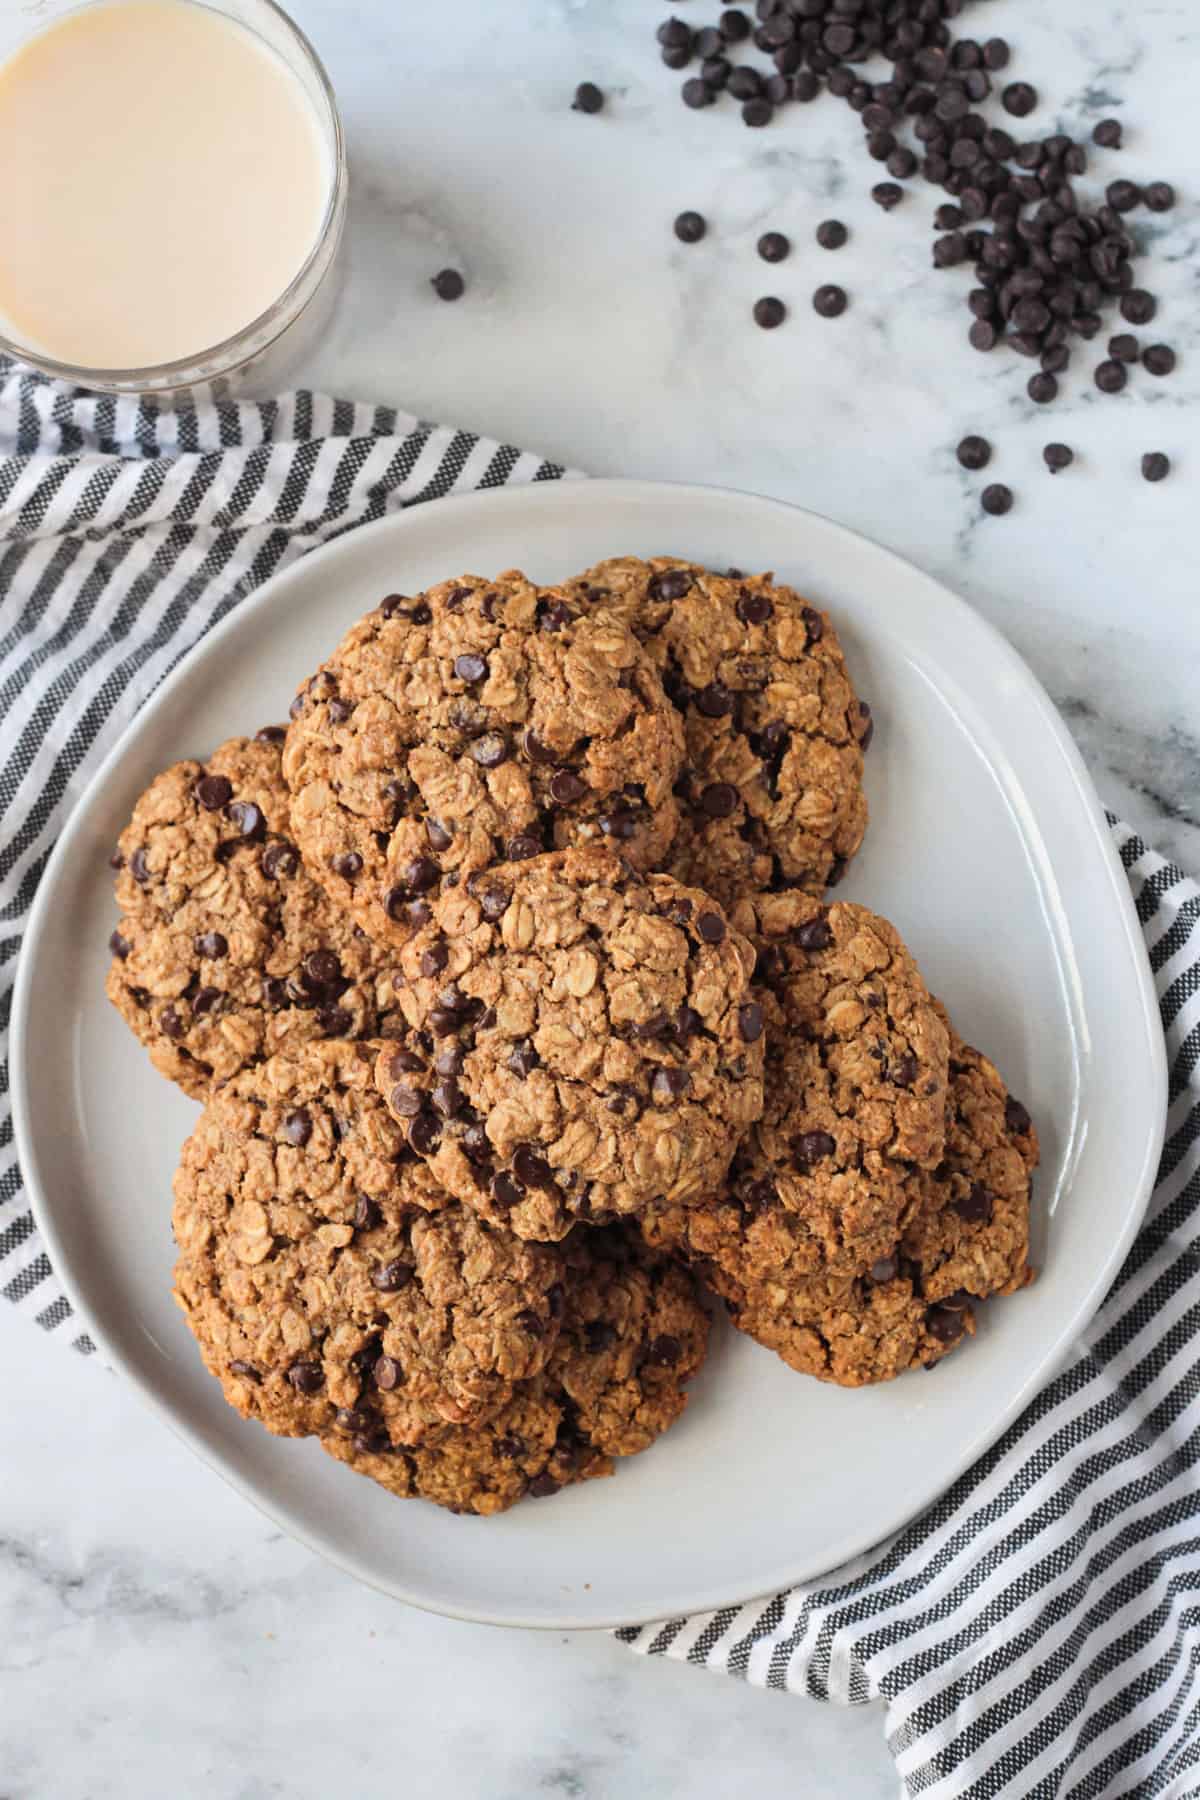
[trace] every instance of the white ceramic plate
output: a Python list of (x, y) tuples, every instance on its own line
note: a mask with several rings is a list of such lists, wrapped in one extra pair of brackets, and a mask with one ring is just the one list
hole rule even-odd
[[(739, 1601), (821, 1572), (877, 1541), (930, 1502), (993, 1440), (1050, 1373), (1102, 1297), (1143, 1214), (1166, 1114), (1164, 1051), (1141, 934), (1096, 796), (1063, 724), (1018, 656), (962, 602), (898, 558), (825, 519), (762, 499), (701, 488), (587, 481), (445, 500), (351, 533), (303, 560), (243, 604), (156, 693), (102, 769), (69, 824), (41, 884), (16, 987), (13, 1072), (20, 1153), (38, 1223), (75, 1303), (109, 1357), (203, 1458), (288, 1531), (368, 1582), (418, 1605), (486, 1621), (564, 1628), (631, 1622)], [(857, 1394), (810, 1382), (731, 1330), (721, 1329), (684, 1419), (657, 1447), (597, 1482), (485, 1522), (394, 1499), (302, 1443), (278, 1441), (235, 1415), (205, 1372), (171, 1299), (171, 1171), (196, 1109), (157, 1076), (102, 994), (113, 911), (107, 855), (139, 791), (163, 765), (284, 716), (295, 685), (382, 594), (469, 570), (488, 575), (514, 565), (547, 582), (617, 552), (681, 554), (711, 565), (773, 569), (833, 611), (857, 685), (878, 718), (867, 770), (872, 827), (842, 891), (894, 919), (965, 1037), (987, 1049), (1033, 1112), (1044, 1148), (1035, 1193), (1037, 1283), (1020, 1297), (985, 1310), (978, 1338), (936, 1370)]]

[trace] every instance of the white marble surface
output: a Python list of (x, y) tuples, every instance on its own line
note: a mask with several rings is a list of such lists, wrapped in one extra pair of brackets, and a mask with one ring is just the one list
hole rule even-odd
[[(1145, 275), (1164, 303), (1149, 334), (1179, 348), (1177, 377), (1101, 400), (1078, 369), (1051, 410), (1025, 400), (1027, 364), (966, 349), (962, 276), (928, 271), (929, 192), (884, 217), (864, 196), (876, 176), (849, 110), (828, 99), (749, 134), (733, 112), (686, 113), (650, 39), (661, 8), (636, 0), (465, 0), (439, 10), (292, 0), (331, 69), (347, 118), (353, 174), (349, 283), (335, 331), (307, 377), (328, 389), (482, 429), (594, 472), (717, 481), (803, 502), (885, 541), (949, 581), (1020, 646), (1067, 714), (1106, 797), (1158, 843), (1200, 868), (1200, 611), (1194, 583), (1200, 370), (1194, 106), (1184, 88), (1200, 48), (1193, 0), (1063, 0), (1054, 8), (1007, 0), (967, 8), (962, 28), (1013, 39), (1013, 74), (1038, 83), (1043, 132), (1120, 112), (1129, 145), (1104, 171), (1175, 180), (1185, 204), (1149, 226), (1158, 241)], [(643, 1664), (610, 1639), (504, 1633), (426, 1618), (356, 1587), (280, 1537), (139, 1410), (114, 1377), (0, 1312), (0, 1794), (7, 1800), (138, 1800), (172, 1790), (225, 1800), (372, 1792), (385, 1786), (467, 1800), (519, 1795), (713, 1797), (744, 1791), (879, 1800), (896, 1792), (877, 1712), (838, 1713), (664, 1664)], [(1011, 482), (1019, 504), (1006, 520), (981, 519), (952, 447), (970, 429), (998, 447), (990, 477)], [(845, 282), (854, 305), (840, 322), (818, 321), (807, 297), (828, 279)], [(749, 324), (752, 299), (773, 290), (794, 307), (786, 328), (768, 335)], [(426, 278), (446, 262), (465, 268), (471, 288), (456, 307), (432, 299)], [(768, 226), (789, 232), (797, 251), (774, 271), (754, 258), (753, 241)], [(713, 229), (700, 247), (678, 246), (670, 222), (684, 205), (702, 209)], [(606, 87), (610, 105), (595, 119), (568, 111), (573, 85), (586, 76)], [(854, 227), (851, 245), (831, 256), (811, 242), (814, 225), (833, 213)], [(1176, 474), (1156, 489), (1136, 475), (1143, 450), (1168, 450)], [(1039, 448), (1052, 436), (1075, 446), (1076, 467), (1052, 481)], [(679, 0), (697, 23), (717, 9)]]

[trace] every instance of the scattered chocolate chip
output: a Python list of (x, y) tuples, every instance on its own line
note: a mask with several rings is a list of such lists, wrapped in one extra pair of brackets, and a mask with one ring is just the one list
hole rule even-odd
[(713, 683), (698, 692), (695, 696), (694, 703), (698, 711), (708, 718), (716, 718), (728, 715), (733, 710), (734, 700), (732, 693), (719, 683)]
[(1107, 118), (1097, 123), (1092, 132), (1093, 141), (1100, 147), (1114, 149), (1121, 147), (1122, 139), (1122, 126), (1120, 121), (1114, 118)]
[(1142, 365), (1149, 374), (1158, 377), (1164, 377), (1172, 373), (1176, 365), (1176, 357), (1174, 351), (1166, 344), (1155, 344), (1147, 347), (1142, 357)]
[(399, 1292), (407, 1287), (413, 1278), (414, 1271), (411, 1265), (397, 1258), (375, 1267), (371, 1277), (373, 1284), (378, 1291), (385, 1293)]
[(1142, 456), (1141, 471), (1144, 479), (1149, 482), (1156, 483), (1165, 479), (1170, 472), (1171, 465), (1168, 456), (1162, 453), (1148, 453)]
[(559, 1485), (549, 1473), (543, 1472), (533, 1478), (529, 1483), (527, 1493), (532, 1497), (549, 1497), (559, 1492)]
[(494, 887), (485, 890), (477, 896), (481, 912), (487, 921), (494, 923), (503, 915), (511, 901), (511, 895), (508, 890), (498, 887)]
[(956, 452), (957, 458), (961, 466), (968, 471), (977, 472), (986, 467), (991, 459), (992, 452), (990, 443), (979, 435), (968, 435), (959, 442)]
[(990, 1191), (980, 1183), (974, 1182), (966, 1194), (961, 1196), (954, 1202), (955, 1210), (964, 1222), (975, 1224), (990, 1224), (994, 1208), (994, 1198)]
[(739, 1031), (744, 1041), (748, 1043), (756, 1042), (762, 1035), (764, 1024), (762, 1009), (756, 1002), (748, 1002), (740, 1006), (738, 1015)]
[(455, 269), (445, 268), (437, 273), (431, 280), (431, 285), (438, 298), (444, 301), (455, 301), (461, 297), (465, 291), (465, 282), (461, 273)]
[(786, 306), (777, 296), (763, 296), (755, 302), (753, 308), (754, 322), (764, 329), (774, 329), (783, 323), (786, 317)]
[(710, 818), (721, 819), (731, 816), (736, 809), (739, 801), (738, 789), (727, 783), (714, 783), (706, 787), (699, 796), (699, 804), (702, 811)]
[(773, 616), (774, 608), (773, 603), (767, 595), (743, 590), (736, 604), (735, 610), (738, 618), (744, 623), (752, 625), (761, 625)]
[(225, 807), (225, 815), (237, 829), (243, 841), (250, 842), (260, 841), (265, 837), (267, 826), (265, 817), (260, 808), (252, 802), (234, 800)]
[(813, 308), (822, 318), (831, 319), (839, 316), (847, 309), (848, 297), (844, 289), (835, 284), (824, 284), (817, 288), (813, 296)]
[(1141, 326), (1152, 321), (1157, 311), (1157, 303), (1153, 295), (1143, 289), (1131, 289), (1122, 295), (1119, 302), (1121, 314), (1129, 323)]
[(506, 1066), (522, 1080), (526, 1079), (533, 1069), (539, 1065), (540, 1058), (530, 1039), (524, 1039), (515, 1043), (506, 1061)]
[(689, 210), (679, 213), (674, 222), (674, 233), (679, 240), (686, 244), (693, 244), (702, 240), (706, 235), (707, 225), (703, 216), (698, 212)]
[(651, 1092), (654, 1099), (660, 1101), (668, 1101), (679, 1098), (687, 1091), (691, 1083), (690, 1075), (685, 1068), (667, 1067), (655, 1070), (651, 1083)]
[(286, 727), (279, 725), (268, 725), (258, 730), (255, 734), (255, 741), (275, 745), (282, 745), (286, 737)]
[(777, 264), (786, 259), (791, 249), (790, 241), (784, 234), (777, 231), (770, 231), (761, 235), (757, 242), (757, 252), (760, 258), (768, 263)]
[(652, 1366), (672, 1367), (677, 1364), (682, 1354), (682, 1345), (679, 1339), (669, 1334), (663, 1334), (655, 1337), (649, 1345), (645, 1353), (644, 1362)]
[(1000, 71), (1008, 65), (1010, 57), (1010, 49), (1006, 40), (998, 37), (989, 40), (983, 45), (982, 58), (984, 66), (992, 72)]
[(455, 675), (466, 684), (475, 684), (485, 680), (488, 674), (488, 661), (481, 655), (473, 652), (459, 655), (455, 658), (453, 666)]
[(1128, 378), (1126, 366), (1121, 362), (1108, 358), (1097, 366), (1094, 373), (1095, 386), (1103, 393), (1112, 394), (1119, 392), (1126, 386)]
[(182, 1037), (185, 1031), (184, 1021), (173, 1007), (167, 1006), (159, 1016), (159, 1024), (161, 1029), (168, 1038), (176, 1040)]
[(508, 741), (503, 733), (496, 731), (485, 732), (471, 744), (471, 755), (478, 765), (486, 769), (491, 769), (499, 766), (507, 759), (510, 749)]
[(792, 940), (800, 949), (811, 952), (827, 948), (833, 941), (833, 932), (825, 915), (819, 915), (792, 929)]
[(516, 835), (508, 841), (505, 847), (506, 860), (513, 861), (528, 860), (542, 853), (544, 846), (540, 839), (530, 834), (526, 833)]
[[(277, 840), (267, 845), (262, 854), (260, 866), (265, 877), (272, 880), (289, 879), (296, 874), (300, 866), (300, 856), (297, 847), (286, 840)], [(360, 867), (362, 859), (356, 859)]]
[(354, 1229), (368, 1231), (376, 1229), (382, 1220), (382, 1212), (377, 1203), (367, 1195), (360, 1194), (357, 1200), (353, 1221)]
[(1070, 447), (1064, 444), (1054, 442), (1046, 445), (1043, 450), (1043, 458), (1050, 473), (1055, 474), (1068, 467), (1074, 461), (1074, 454)]
[(285, 1115), (282, 1126), (283, 1133), (288, 1142), (296, 1147), (302, 1147), (308, 1143), (312, 1133), (312, 1121), (307, 1109), (299, 1108)]
[(325, 1378), (323, 1367), (319, 1362), (308, 1360), (300, 1360), (292, 1364), (287, 1371), (287, 1379), (296, 1391), (305, 1396), (313, 1396), (324, 1386)]
[(517, 1181), (526, 1188), (533, 1187), (553, 1190), (556, 1185), (550, 1165), (529, 1145), (520, 1145), (515, 1150), (512, 1159), (512, 1171)]
[(1011, 489), (1005, 484), (996, 483), (990, 485), (983, 490), (981, 501), (984, 512), (992, 516), (1002, 516), (1011, 510), (1014, 498)]
[(1027, 117), (1035, 108), (1038, 102), (1037, 92), (1028, 82), (1014, 82), (1002, 89), (1001, 102), (1007, 112), (1016, 117)]
[(586, 114), (595, 114), (604, 107), (604, 95), (597, 85), (588, 81), (579, 83), (575, 91), (572, 103), (572, 110)]
[(696, 930), (703, 941), (711, 945), (716, 945), (722, 942), (726, 934), (726, 925), (720, 915), (712, 912), (703, 912), (697, 917)]
[(1176, 198), (1175, 191), (1170, 183), (1163, 181), (1156, 181), (1147, 185), (1143, 192), (1143, 200), (1148, 209), (1156, 213), (1166, 212), (1174, 206)]
[(197, 780), (194, 789), (195, 798), (200, 806), (208, 811), (218, 811), (227, 805), (233, 794), (232, 783), (224, 776), (207, 774)]
[(798, 1166), (803, 1169), (833, 1154), (836, 1148), (835, 1138), (826, 1131), (816, 1130), (799, 1135), (795, 1142), (795, 1155)]
[(1050, 403), (1057, 397), (1059, 389), (1057, 380), (1052, 373), (1039, 372), (1031, 377), (1027, 385), (1027, 391), (1031, 400), (1040, 405)]
[(119, 930), (113, 930), (109, 940), (109, 949), (114, 956), (121, 960), (126, 960), (131, 952), (132, 946), (129, 940), (122, 935)]
[(197, 955), (204, 958), (217, 959), (225, 956), (228, 950), (228, 942), (224, 935), (217, 930), (197, 935), (194, 941), (194, 948)]
[(693, 585), (693, 578), (690, 572), (684, 569), (669, 569), (656, 572), (651, 578), (647, 586), (648, 596), (653, 599), (672, 602), (682, 598), (690, 591)]
[(840, 220), (830, 219), (819, 224), (816, 231), (816, 240), (819, 246), (827, 250), (835, 250), (845, 245), (849, 235), (846, 227)]
[(714, 90), (701, 78), (693, 77), (683, 83), (681, 93), (684, 104), (693, 109), (702, 109), (714, 103), (716, 96)]
[(563, 769), (557, 772), (551, 779), (549, 785), (549, 793), (552, 800), (559, 805), (569, 805), (583, 798), (588, 792), (587, 783), (572, 771)]
[(1138, 339), (1128, 332), (1111, 336), (1108, 345), (1109, 358), (1120, 362), (1135, 363), (1139, 361), (1140, 351)]
[(897, 183), (892, 181), (875, 184), (871, 190), (871, 197), (883, 210), (889, 211), (898, 206), (904, 197), (904, 189)]
[(507, 1211), (517, 1204), (522, 1199), (522, 1190), (508, 1173), (500, 1172), (492, 1177), (489, 1190), (495, 1203)]

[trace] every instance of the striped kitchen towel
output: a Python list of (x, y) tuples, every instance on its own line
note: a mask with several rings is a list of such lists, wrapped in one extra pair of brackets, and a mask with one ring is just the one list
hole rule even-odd
[[(641, 1653), (670, 1655), (760, 1684), (846, 1703), (886, 1700), (890, 1749), (912, 1795), (1038, 1798), (1200, 1795), (1200, 1546), (1200, 1290), (1192, 1291), (1200, 1196), (1200, 889), (1113, 820), (1157, 979), (1172, 1068), (1167, 1143), (1149, 1218), (1104, 1308), (1080, 1341), (1075, 1358), (992, 1450), (920, 1519), (853, 1565), (766, 1601), (619, 1633)], [(304, 394), (177, 415), (75, 393), (0, 367), (0, 1291), (46, 1329), (88, 1351), (36, 1234), (15, 1161), (4, 1050), (15, 962), (32, 896), (62, 823), (95, 768), (152, 689), (199, 637), (259, 583), (318, 543), (369, 518), (449, 492), (564, 476), (565, 470), (512, 448), (395, 413)]]
[(89, 1352), (35, 1230), (16, 1158), (8, 1087), (7, 1038), (17, 955), (33, 896), (64, 820), (104, 757), (152, 690), (200, 637), (263, 581), (343, 530), (417, 503), (470, 490), (562, 478), (561, 466), (471, 433), (423, 423), (401, 412), (299, 392), (263, 404), (231, 403), (181, 413), (161, 412), (131, 399), (96, 398), (0, 363), (0, 1292), (47, 1329)]
[(985, 1456), (919, 1519), (867, 1554), (819, 1579), (758, 1602), (618, 1633), (643, 1655), (664, 1655), (772, 1688), (848, 1704), (885, 1701), (888, 1744), (908, 1793), (932, 1800), (1151, 1800), (1200, 1796), (1200, 887), (1110, 818), (1137, 906), (1157, 987), (1170, 1071), (1166, 1141), (1146, 1221), (1104, 1305), (1063, 1369)]

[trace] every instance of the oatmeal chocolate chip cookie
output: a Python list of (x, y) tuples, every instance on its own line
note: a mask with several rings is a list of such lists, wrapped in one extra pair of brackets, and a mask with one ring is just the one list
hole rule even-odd
[(159, 775), (138, 801), (115, 856), (120, 920), (109, 942), (114, 956), (106, 986), (108, 995), (163, 1073), (196, 1099), (249, 1064), (316, 1038), (381, 1036), (395, 1004), (387, 957), (329, 902), (321, 886), (307, 873), (290, 834), (288, 794), (281, 773), (282, 728), (268, 728), (255, 739), (236, 738), (222, 745), (206, 763), (180, 762)]
[(662, 860), (679, 816), (671, 790), (684, 756), (682, 726), (651, 661), (626, 625), (580, 598), (569, 601), (560, 589), (540, 589), (512, 570), (489, 583), (472, 576), (442, 583), (413, 599), (392, 595), (348, 633), (333, 655), (296, 697), (284, 760), (295, 831), (309, 867), (329, 892), (379, 943), (401, 944), (427, 919), (435, 896), (500, 862), (526, 859), (557, 847), (609, 838), (639, 867)]
[(613, 1473), (613, 1459), (646, 1450), (685, 1410), (686, 1384), (704, 1362), (709, 1322), (692, 1277), (678, 1265), (654, 1258), (610, 1228), (572, 1234), (562, 1330), (544, 1373), (522, 1383), (504, 1409), (478, 1426), (449, 1428), (413, 1449), (392, 1444), (382, 1424), (356, 1429), (340, 1424), (320, 1439), (327, 1452), (402, 1497), (421, 1497), (461, 1513), (497, 1514), (524, 1497), (545, 1497), (568, 1485)]
[(737, 1326), (799, 1370), (850, 1387), (886, 1380), (910, 1366), (932, 1363), (975, 1330), (971, 1301), (1017, 1292), (1032, 1279), (1028, 1258), (1030, 1184), (1039, 1151), (1027, 1109), (1007, 1093), (995, 1066), (951, 1031), (950, 1072), (944, 1157), (935, 1170), (914, 1172), (910, 1186), (911, 1208), (893, 1247), (851, 1273), (811, 1271), (788, 1215), (775, 1206), (749, 1218), (732, 1206), (689, 1217), (651, 1221), (646, 1228), (651, 1241), (686, 1242), (718, 1293), (726, 1299)]
[(397, 1443), (417, 1443), (432, 1430), (483, 1418), (509, 1401), (515, 1383), (539, 1374), (555, 1346), (562, 1312), (567, 1259), (555, 1247), (524, 1244), (451, 1200), (410, 1153), (374, 1088), (371, 1071), (377, 1046), (333, 1042), (309, 1045), (239, 1075), (213, 1097), (184, 1150), (175, 1181), (174, 1227), (179, 1249), (175, 1293), (208, 1366), (237, 1410), (285, 1436), (356, 1427), (368, 1415)]
[(915, 1172), (937, 1166), (945, 1143), (949, 1042), (943, 1018), (895, 928), (860, 906), (840, 902), (828, 907), (797, 891), (741, 903), (734, 914), (760, 945), (753, 999), (767, 1047), (764, 1075), (764, 1111), (739, 1146), (724, 1199), (697, 1210), (694, 1220), (658, 1203), (655, 1241), (670, 1242), (673, 1234), (691, 1251), (718, 1260), (739, 1279), (752, 1279), (785, 1258), (794, 1274), (855, 1273), (891, 1252), (917, 1199)]
[(662, 673), (665, 688), (685, 719), (686, 763), (677, 788), (682, 820), (666, 866), (677, 878), (704, 888), (728, 906), (745, 893), (797, 886), (816, 895), (837, 881), (865, 835), (867, 808), (862, 788), (863, 755), (872, 734), (871, 710), (854, 693), (838, 639), (828, 617), (791, 589), (765, 576), (719, 575), (675, 558), (624, 558), (606, 560), (567, 585), (571, 597), (615, 610), (645, 643)]
[(748, 988), (752, 951), (710, 897), (664, 876), (642, 877), (614, 852), (599, 848), (566, 851), (492, 870), (443, 895), (434, 918), (400, 953), (407, 985), (397, 996), (415, 1039), (380, 1051), (376, 1079), (393, 1115), (444, 1186), (488, 1217), (531, 1239), (560, 1239), (578, 1218), (600, 1223), (655, 1202), (693, 1206), (719, 1190), (741, 1132), (762, 1112), (762, 1018)]

